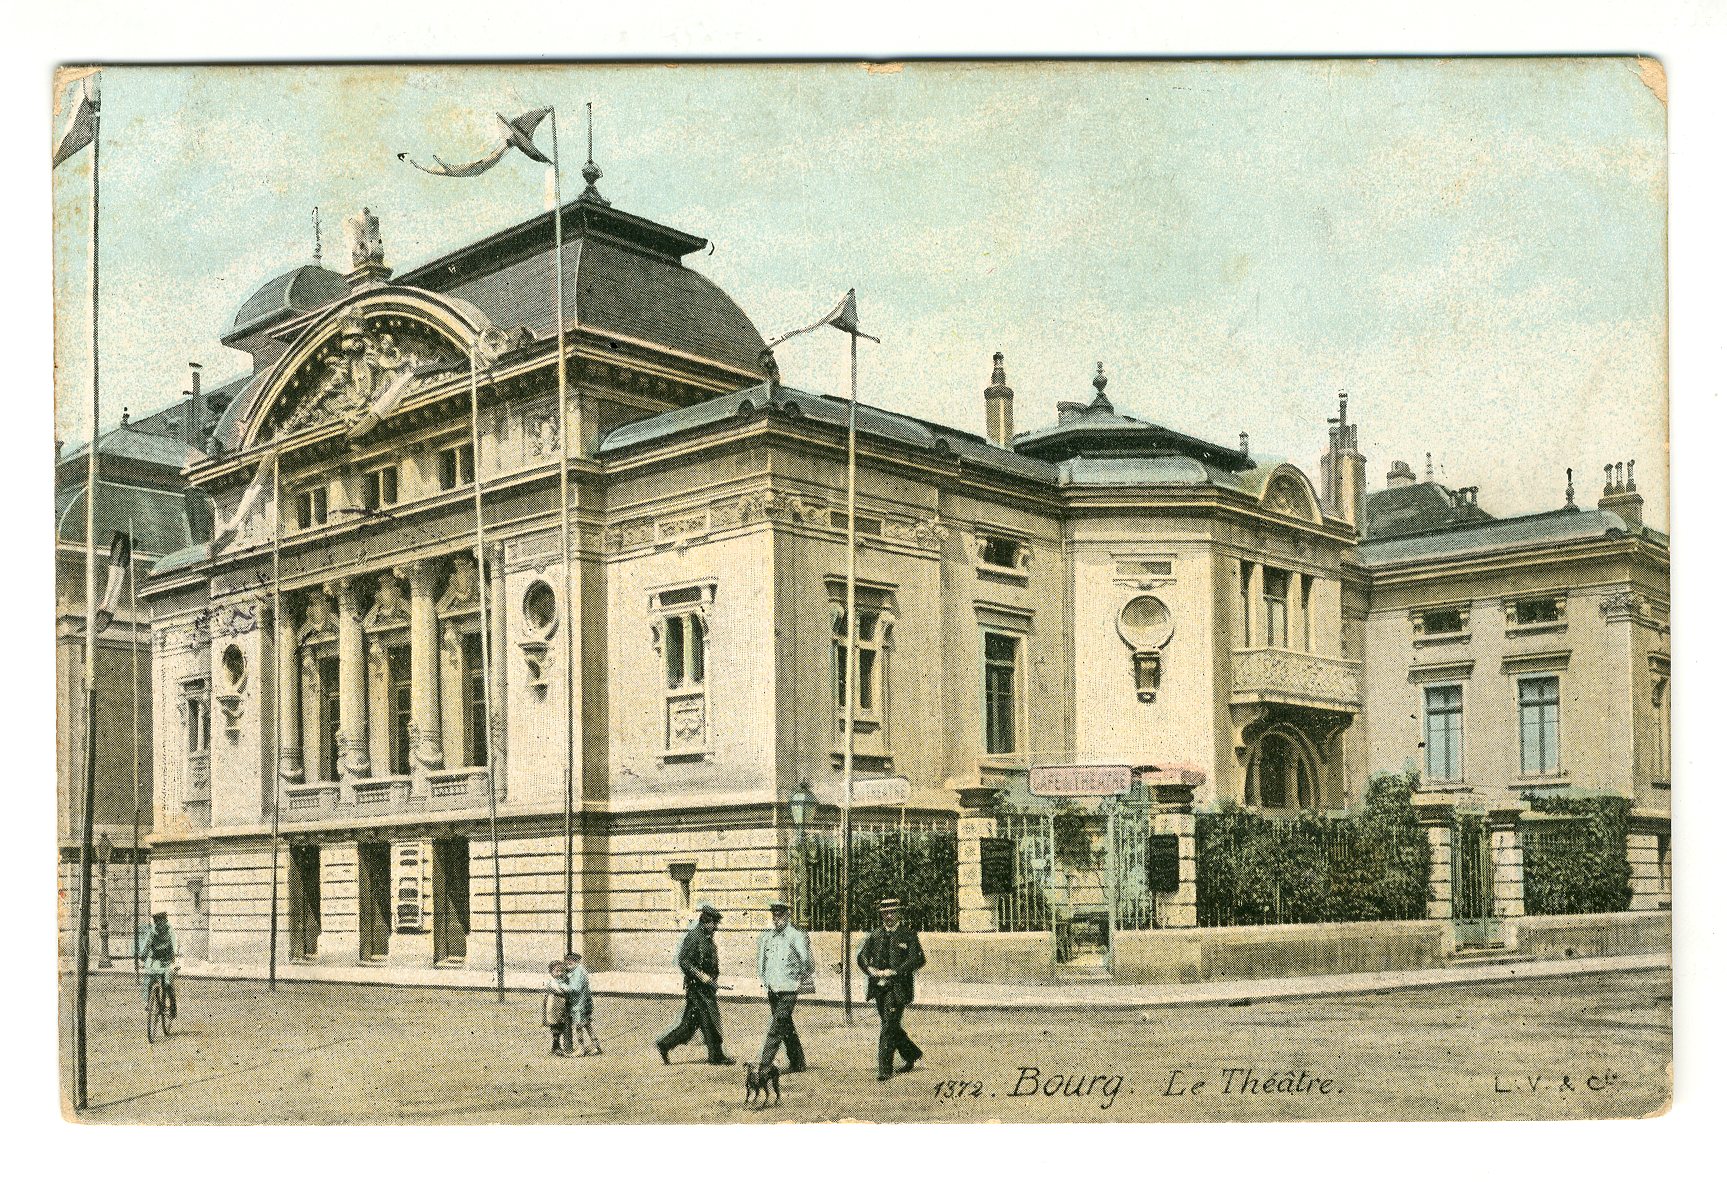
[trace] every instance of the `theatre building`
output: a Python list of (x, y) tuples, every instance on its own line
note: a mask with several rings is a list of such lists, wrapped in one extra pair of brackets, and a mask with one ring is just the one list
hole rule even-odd
[[(257, 967), (267, 961), (274, 895), (282, 959), (310, 966), (492, 967), (496, 910), (507, 965), (528, 968), (563, 950), (565, 925), (595, 968), (661, 969), (695, 902), (711, 901), (747, 925), (783, 892), (818, 929), (837, 927), (826, 848), (842, 796), (846, 706), (852, 706), (860, 843), (900, 857), (897, 882), (919, 882), (916, 838), (948, 850), (949, 884), (913, 900), (953, 967), (969, 937), (1063, 928), (1063, 956), (1107, 965), (1115, 932), (1194, 924), (1193, 812), (1225, 800), (1276, 814), (1351, 808), (1369, 774), (1420, 752), (1408, 725), (1368, 726), (1372, 630), (1462, 592), (1423, 575), (1383, 613), (1369, 598), (1403, 552), (1365, 560), (1366, 467), (1345, 409), (1334, 422), (1317, 487), (1297, 466), (1157, 424), (1174, 406), (1162, 391), (1111, 389), (1104, 368), (1074, 374), (1074, 399), (1032, 411), (1044, 426), (1017, 434), (1005, 362), (980, 342), (979, 392), (955, 391), (986, 426), (981, 435), (896, 413), (891, 390), (858, 409), (856, 521), (846, 516), (847, 402), (782, 384), (759, 330), (733, 300), (684, 262), (705, 240), (611, 207), (591, 189), (562, 210), (566, 404), (561, 415), (552, 214), (542, 215), (398, 274), (386, 265), (375, 219), (351, 219), (351, 270), (290, 270), (246, 301), (223, 341), (254, 359), (188, 479), (215, 503), (215, 536), (158, 561), (144, 591), (153, 612), (156, 807), (151, 886), (198, 959)], [(1064, 787), (1089, 857), (1133, 874), (1080, 873), (1033, 788)], [(984, 893), (983, 850), (1005, 836), (1018, 840), (1016, 894)], [(1146, 842), (1168, 836), (1187, 869), (1173, 890), (1145, 887)], [(847, 527), (857, 536), (855, 685), (846, 678)], [(1385, 707), (1407, 723), (1411, 682), (1398, 682)], [(1095, 791), (1122, 807), (1089, 809)]]

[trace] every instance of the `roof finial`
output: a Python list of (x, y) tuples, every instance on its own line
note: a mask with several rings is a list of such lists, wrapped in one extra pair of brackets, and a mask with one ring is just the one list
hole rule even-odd
[(1565, 492), (1565, 508), (1576, 508), (1575, 501), (1575, 490), (1573, 482), (1573, 469), (1569, 467), (1566, 469), (1567, 481)]
[(1004, 354), (999, 351), (993, 354), (993, 367), (991, 381), (991, 386), (1003, 386), (1007, 383), (1004, 366)]
[(313, 265), (322, 266), (321, 230), (319, 206), (314, 206), (312, 212), (314, 242)]
[(1427, 482), (1432, 482), (1434, 478), (1434, 471), (1431, 451), (1425, 453), (1425, 478)]
[(603, 197), (596, 188), (596, 182), (604, 175), (593, 159), (593, 104), (590, 100), (586, 103), (587, 115), (587, 130), (588, 148), (587, 159), (580, 173), (586, 182), (586, 187), (580, 195), (579, 200), (610, 206), (610, 202)]
[(129, 407), (123, 407), (120, 423), (120, 427), (129, 427)]
[(1626, 466), (1626, 478), (1625, 491), (1629, 493), (1637, 491), (1634, 476), (1634, 468), (1635, 460), (1628, 460)]
[(1090, 409), (1113, 413), (1113, 405), (1104, 393), (1109, 380), (1104, 373), (1104, 362), (1098, 361), (1096, 373), (1092, 381), (1096, 393)]

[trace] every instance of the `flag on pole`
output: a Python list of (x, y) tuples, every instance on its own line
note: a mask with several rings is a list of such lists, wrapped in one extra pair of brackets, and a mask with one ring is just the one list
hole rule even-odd
[(110, 624), (119, 605), (121, 595), (131, 563), (131, 540), (126, 533), (116, 531), (112, 538), (106, 587), (96, 613), (94, 634), (100, 634)]
[(500, 113), (496, 116), (504, 137), (488, 153), (480, 158), (464, 164), (451, 165), (433, 154), (433, 166), (423, 165), (409, 158), (406, 152), (399, 153), (397, 158), (428, 174), (455, 177), (470, 177), (482, 174), (497, 164), (513, 146), (535, 162), (551, 164), (551, 160), (536, 147), (533, 138), (538, 125), (550, 112), (550, 107), (528, 111), (512, 120), (506, 120)]
[(851, 288), (830, 313), (809, 326), (791, 331), (775, 338), (767, 344), (770, 350), (787, 340), (826, 325), (831, 325), (846, 333), (880, 343), (880, 339), (863, 332), (859, 326), (855, 290)]
[(277, 461), (277, 455), (273, 450), (265, 456), (227, 525), (221, 528), (212, 540), (210, 552), (213, 556), (232, 542), (256, 511), (258, 502), (272, 482)]
[(64, 118), (56, 133), (52, 168), (56, 167), (93, 142), (94, 133), (94, 120), (96, 105), (90, 94), (87, 78), (79, 83), (78, 99)]

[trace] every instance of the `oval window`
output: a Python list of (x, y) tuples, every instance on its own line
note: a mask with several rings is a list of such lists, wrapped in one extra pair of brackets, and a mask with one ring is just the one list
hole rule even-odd
[(238, 646), (230, 644), (224, 651), (221, 662), (230, 687), (237, 688), (242, 684), (245, 673), (245, 659)]
[(549, 634), (556, 623), (556, 599), (552, 589), (545, 581), (535, 581), (526, 591), (523, 602), (523, 617), (529, 630), (538, 634)]
[(1166, 605), (1155, 596), (1146, 595), (1134, 598), (1123, 607), (1118, 620), (1118, 630), (1123, 639), (1133, 648), (1141, 651), (1160, 648), (1170, 640), (1173, 630), (1171, 615)]

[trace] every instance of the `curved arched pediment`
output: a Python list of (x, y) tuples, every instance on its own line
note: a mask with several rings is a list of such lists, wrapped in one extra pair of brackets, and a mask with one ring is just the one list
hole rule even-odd
[(1270, 510), (1281, 515), (1316, 523), (1321, 521), (1316, 498), (1304, 474), (1291, 465), (1283, 464), (1278, 467), (1267, 482), (1261, 501)]
[(356, 435), (387, 416), (407, 396), (466, 367), (469, 344), (478, 340), (486, 353), (498, 352), (500, 335), (480, 310), (465, 302), (415, 288), (373, 288), (336, 305), (309, 326), (275, 364), (250, 414), (239, 445), (243, 448), (306, 431), (338, 424)]

